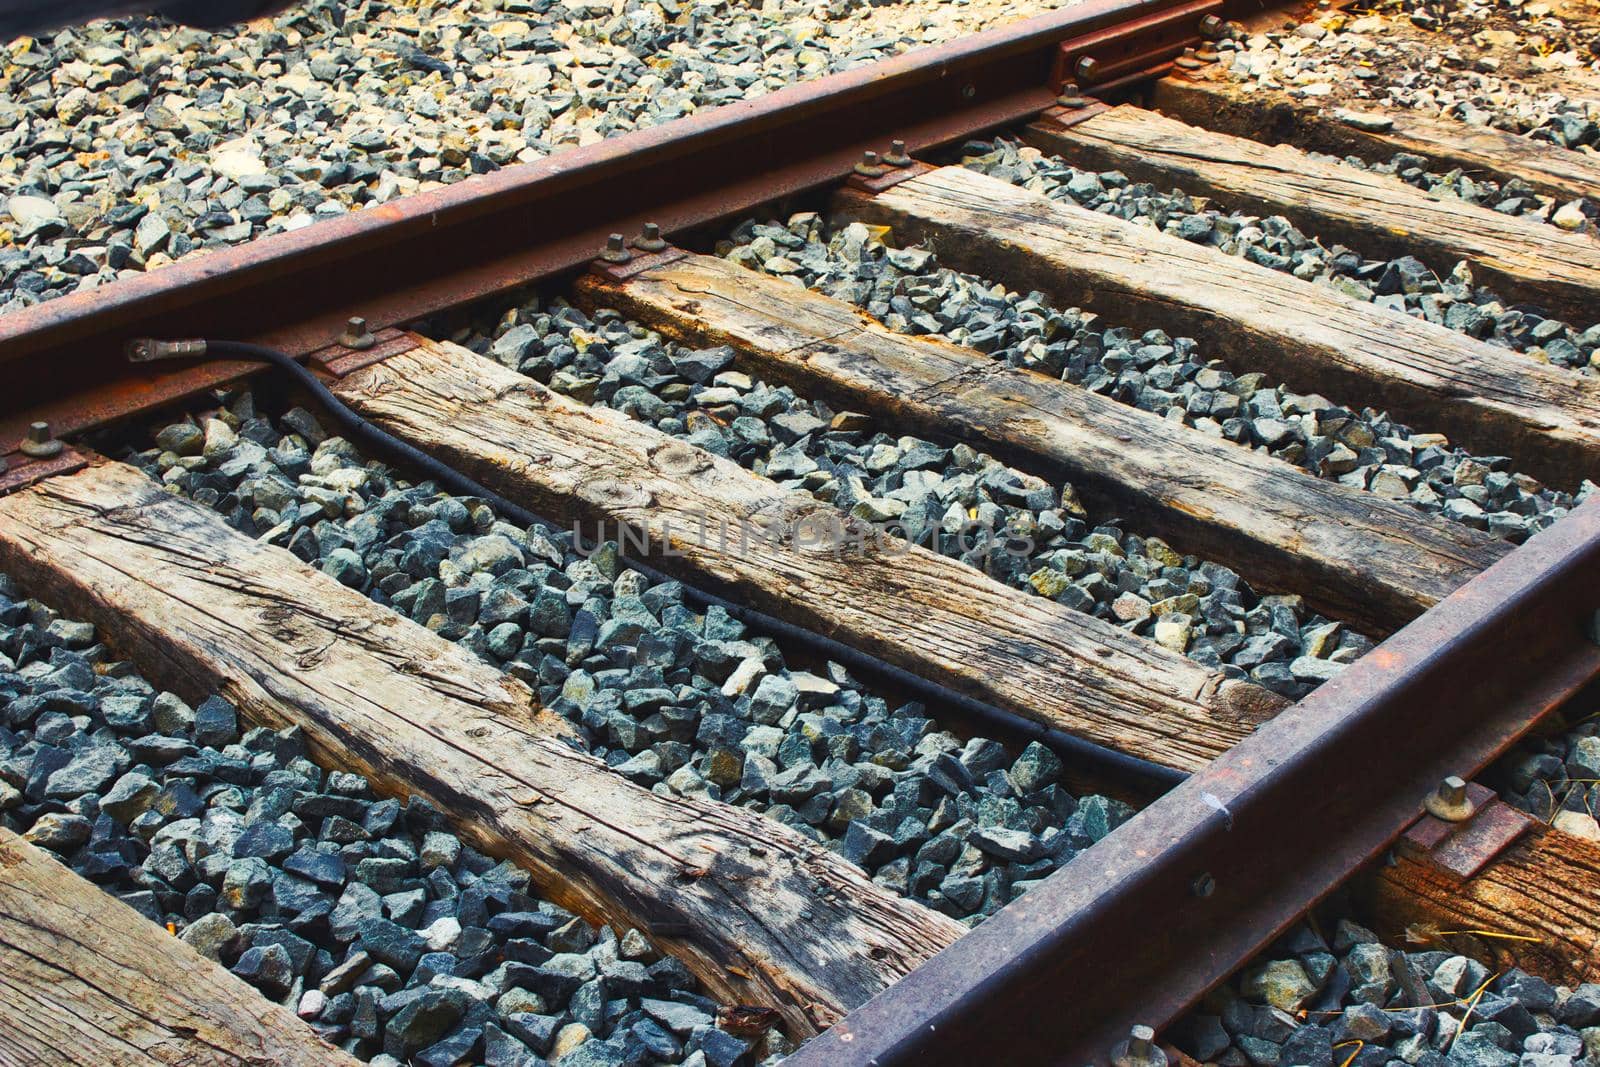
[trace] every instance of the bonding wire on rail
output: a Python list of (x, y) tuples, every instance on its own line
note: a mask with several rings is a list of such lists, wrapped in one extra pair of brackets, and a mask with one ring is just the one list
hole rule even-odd
[[(687, 599), (705, 608), (717, 607), (744, 624), (786, 641), (812, 650), (856, 672), (883, 678), (928, 702), (951, 705), (976, 720), (990, 722), (1040, 742), (1060, 754), (1086, 759), (1161, 788), (1170, 788), (1188, 777), (1184, 772), (1122, 753), (1043, 725), (949, 688), (835, 639), (731, 601), (659, 570), (640, 559), (619, 553), (619, 562), (655, 583), (677, 582)], [(500, 495), (465, 474), (368, 422), (337, 397), (313, 372), (286, 353), (267, 347), (241, 342), (204, 340), (169, 342), (138, 340), (128, 346), (129, 359), (140, 362), (177, 358), (229, 357), (269, 363), (294, 379), (353, 442), (367, 450), (419, 470), (453, 494), (481, 498), (503, 517), (522, 527), (537, 527), (558, 536), (564, 533), (560, 525)]]

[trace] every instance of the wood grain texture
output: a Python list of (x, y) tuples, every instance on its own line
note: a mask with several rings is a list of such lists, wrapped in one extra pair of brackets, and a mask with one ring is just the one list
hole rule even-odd
[(359, 1062), (321, 1040), (305, 1023), (181, 941), (11, 831), (0, 826), (0, 1063), (10, 1067), (149, 1065), (284, 1067), (336, 1067)]
[(1419, 431), (1441, 432), (1479, 454), (1512, 456), (1517, 468), (1568, 490), (1600, 472), (1600, 379), (1546, 365), (1401, 313), (1380, 309), (1321, 286), (1131, 223), (1046, 198), (1006, 182), (954, 166), (928, 172), (874, 196), (847, 189), (834, 200), (837, 214), (892, 227), (897, 242), (925, 244), (947, 265), (999, 280), (1011, 288), (1042, 291), (1056, 306), (1088, 308), (1118, 322), (1193, 337), (1237, 372), (1263, 371), (1296, 392), (1318, 392), (1337, 403), (1382, 408)]
[(0, 566), (46, 600), (113, 633), (151, 679), (189, 697), (219, 691), (251, 721), (277, 728), (300, 724), (326, 764), (365, 774), (383, 794), (421, 794), (453, 817), (458, 832), (477, 847), (528, 867), (544, 895), (590, 919), (650, 931), (723, 1000), (778, 1008), (794, 1035), (810, 1034), (883, 988), (965, 932), (963, 925), (872, 884), (859, 869), (771, 820), (732, 805), (655, 794), (628, 782), (571, 744), (564, 720), (535, 706), (530, 690), (460, 648), (274, 548), (231, 530), (213, 512), (170, 494), (132, 467), (104, 463), (0, 500)]
[[(1160, 646), (1051, 601), (1001, 585), (970, 566), (894, 539), (878, 544), (867, 526), (800, 492), (793, 492), (610, 409), (587, 407), (464, 349), (417, 338), (418, 348), (345, 378), (335, 390), (353, 409), (397, 436), (457, 466), (490, 488), (558, 521), (608, 522), (609, 537), (623, 524), (676, 551), (660, 565), (709, 580), (735, 599), (870, 651), (879, 657), (1022, 715), (1139, 757), (1186, 770), (1197, 768), (1245, 736), (1283, 701), (1254, 685), (1229, 681)], [(831, 537), (834, 530), (863, 539), (861, 546)]]
[(1355, 156), (1373, 162), (1388, 162), (1396, 153), (1409, 152), (1428, 159), (1436, 171), (1460, 168), (1476, 180), (1519, 178), (1541, 193), (1566, 201), (1595, 196), (1600, 188), (1600, 159), (1501, 130), (1431, 117), (1414, 110), (1386, 109), (1370, 112), (1392, 121), (1392, 128), (1382, 132), (1360, 130), (1334, 117), (1321, 103), (1295, 101), (1282, 92), (1248, 88), (1220, 73), (1172, 76), (1156, 81), (1151, 102), (1158, 110), (1195, 125), (1268, 143), (1290, 143), (1304, 150)]
[(1315, 477), (1289, 464), (1035, 372), (1018, 369), (947, 341), (892, 333), (863, 312), (837, 300), (715, 257), (691, 256), (617, 283), (592, 274), (579, 281), (579, 298), (592, 307), (615, 308), (689, 344), (734, 346), (741, 354), (741, 367), (884, 418), (887, 428), (964, 441), (1048, 476), (1067, 477), (1089, 505), (1130, 519), (1141, 533), (1164, 535), (1180, 549), (1233, 565), (1257, 588), (1302, 593), (1317, 609), (1382, 635), (1405, 624), (1510, 550), (1487, 535), (1350, 487)]
[(1327, 245), (1343, 242), (1373, 259), (1415, 255), (1443, 277), (1462, 259), (1470, 263), (1476, 284), (1487, 285), (1506, 301), (1531, 303), (1584, 329), (1600, 310), (1600, 242), (1589, 236), (1569, 233), (1541, 221), (1513, 216), (1454, 198), (1435, 198), (1397, 178), (1315, 158), (1291, 146), (1272, 146), (1195, 127), (1151, 111), (1125, 105), (1112, 108), (1067, 128), (1046, 120), (1029, 125), (1024, 139), (1044, 151), (1060, 154), (1075, 166), (1094, 171), (1120, 170), (1135, 180), (1214, 198), (1222, 209), (1281, 216)]
[[(1446, 933), (1414, 947), (1463, 952), (1495, 967), (1518, 966), (1547, 979), (1572, 986), (1600, 979), (1600, 844), (1546, 827), (1508, 849), (1466, 883), (1423, 861), (1399, 855), (1394, 866), (1381, 866), (1355, 883), (1357, 901), (1376, 932), (1391, 944), (1406, 945), (1408, 927), (1415, 934), (1424, 929)], [(1479, 931), (1533, 939), (1524, 941), (1458, 932)]]

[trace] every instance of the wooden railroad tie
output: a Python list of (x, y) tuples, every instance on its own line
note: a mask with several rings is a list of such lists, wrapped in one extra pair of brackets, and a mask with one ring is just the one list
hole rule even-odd
[(837, 215), (891, 227), (900, 242), (923, 244), (950, 266), (1000, 280), (1012, 288), (1040, 290), (1057, 306), (1085, 308), (1110, 317), (1193, 337), (1226, 362), (1240, 354), (1294, 391), (1363, 398), (1419, 428), (1447, 433), (1454, 442), (1490, 455), (1514, 455), (1524, 470), (1562, 488), (1573, 489), (1585, 478), (1600, 475), (1600, 380), (1539, 363), (1404, 314), (1381, 309), (1318, 285), (1157, 231), (1052, 199), (962, 168), (945, 166), (872, 196), (846, 190), (834, 199)]

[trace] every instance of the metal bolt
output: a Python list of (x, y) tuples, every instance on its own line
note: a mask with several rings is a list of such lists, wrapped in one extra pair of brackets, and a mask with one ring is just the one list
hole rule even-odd
[(667, 243), (662, 237), (659, 225), (653, 222), (647, 222), (642, 225), (641, 234), (632, 241), (634, 248), (647, 252), (655, 252), (660, 251), (666, 247)]
[(1116, 1067), (1165, 1067), (1169, 1062), (1166, 1052), (1155, 1044), (1156, 1032), (1148, 1025), (1136, 1024), (1130, 1028), (1128, 1039), (1118, 1044), (1112, 1053), (1111, 1062)]
[(1095, 80), (1100, 68), (1099, 62), (1091, 56), (1081, 56), (1074, 67), (1076, 75), (1081, 82), (1089, 83)]
[(348, 319), (344, 331), (337, 340), (339, 344), (350, 349), (363, 350), (371, 348), (377, 341), (368, 328), (367, 322), (364, 318), (357, 316)]
[(625, 238), (620, 234), (614, 233), (608, 236), (605, 249), (601, 252), (600, 257), (603, 261), (617, 264), (629, 262), (632, 257), (626, 246)]
[(1191, 890), (1194, 896), (1201, 899), (1209, 898), (1215, 892), (1216, 886), (1215, 878), (1210, 873), (1203, 873), (1194, 880), (1191, 885)]
[(1466, 782), (1459, 777), (1453, 775), (1444, 779), (1424, 802), (1427, 812), (1442, 820), (1454, 822), (1464, 821), (1472, 816), (1476, 809), (1468, 795)]
[(880, 177), (886, 172), (877, 153), (869, 150), (863, 152), (862, 160), (854, 166), (854, 172), (859, 175), (867, 177)]
[(961, 92), (962, 97), (969, 100), (975, 98), (976, 94), (976, 88), (973, 84), (966, 84), (963, 88)]
[(1584, 626), (1585, 635), (1592, 643), (1600, 645), (1600, 609), (1589, 616)]
[(1204, 65), (1200, 60), (1196, 58), (1195, 49), (1191, 47), (1186, 47), (1178, 58), (1174, 61), (1176, 66), (1182, 69), (1197, 69)]
[(1130, 1031), (1129, 1050), (1133, 1054), (1142, 1058), (1148, 1055), (1152, 1049), (1155, 1036), (1154, 1030), (1148, 1026), (1142, 1024), (1133, 1026)]
[(1214, 40), (1222, 36), (1225, 32), (1226, 25), (1223, 19), (1215, 14), (1207, 14), (1200, 20), (1198, 28), (1200, 35), (1205, 38)]
[(1071, 109), (1080, 109), (1089, 105), (1093, 101), (1081, 95), (1079, 84), (1072, 82), (1062, 84), (1061, 92), (1056, 101), (1058, 105)]
[(912, 161), (907, 151), (906, 141), (896, 139), (891, 142), (890, 151), (882, 157), (883, 163), (893, 167), (904, 167), (909, 165)]
[(52, 435), (49, 422), (39, 421), (30, 424), (26, 436), (19, 444), (18, 449), (25, 455), (35, 458), (47, 458), (60, 454), (65, 446)]

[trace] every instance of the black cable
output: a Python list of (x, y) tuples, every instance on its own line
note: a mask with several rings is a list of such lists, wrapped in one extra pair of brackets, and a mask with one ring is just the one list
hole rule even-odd
[[(1101, 746), (971, 697), (839, 641), (696, 587), (635, 558), (619, 554), (620, 562), (655, 583), (677, 582), (687, 599), (704, 607), (718, 607), (747, 626), (812, 650), (860, 674), (882, 677), (927, 702), (953, 706), (972, 718), (1037, 740), (1061, 755), (1089, 760), (1164, 790), (1186, 779), (1184, 772)], [(226, 341), (157, 342), (140, 340), (129, 345), (129, 357), (135, 361), (220, 356), (269, 363), (296, 380), (352, 442), (368, 451), (420, 471), (453, 494), (481, 498), (502, 516), (521, 526), (542, 528), (558, 537), (565, 532), (560, 525), (494, 492), (463, 473), (368, 422), (337, 397), (314, 373), (284, 352), (250, 343)]]

